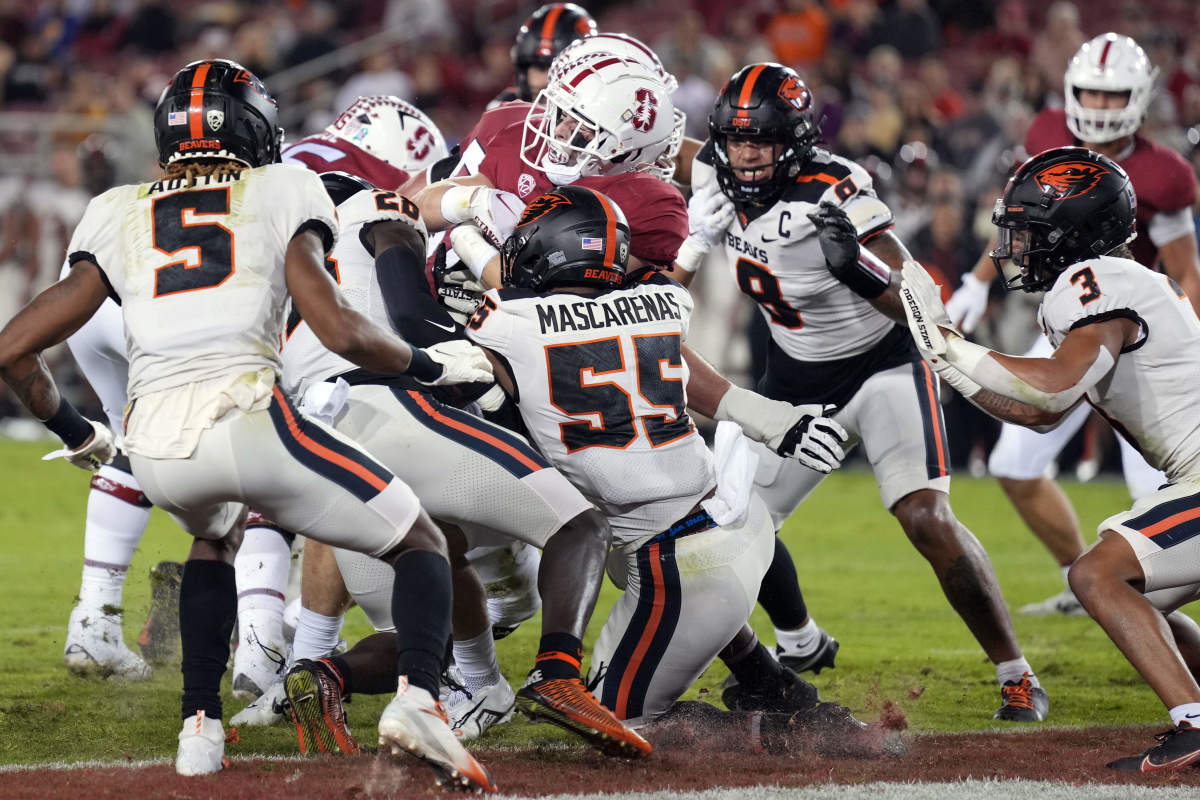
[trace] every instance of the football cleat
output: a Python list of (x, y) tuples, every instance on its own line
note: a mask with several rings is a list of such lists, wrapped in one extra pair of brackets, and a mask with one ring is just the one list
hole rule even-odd
[(340, 680), (326, 662), (301, 659), (286, 675), (284, 685), (287, 700), (286, 710), (296, 730), (301, 754), (342, 752), (348, 754), (359, 754), (360, 748), (346, 723), (342, 702)]
[(1146, 772), (1156, 772), (1180, 769), (1200, 762), (1200, 728), (1194, 727), (1183, 721), (1177, 726), (1155, 735), (1158, 744), (1137, 755), (1120, 758), (1106, 764), (1108, 768), (1125, 771)]
[(198, 712), (183, 721), (182, 729), (178, 736), (178, 747), (176, 761), (176, 773), (183, 776), (194, 776), (216, 773), (229, 765), (224, 755), (225, 734), (220, 720), (208, 718), (203, 710)]
[(148, 680), (153, 672), (143, 659), (131, 651), (123, 641), (120, 611), (113, 613), (76, 606), (70, 614), (63, 658), (68, 670), (77, 675), (83, 676), (116, 677), (132, 681)]
[(238, 631), (238, 644), (233, 654), (233, 668), (232, 693), (235, 698), (244, 701), (251, 701), (261, 696), (264, 691), (283, 676), (287, 660), (287, 645), (282, 639), (281, 625), (275, 624), (277, 636), (272, 638), (265, 629), (271, 627), (239, 622)]
[(444, 704), (452, 729), (464, 742), (476, 739), (492, 727), (508, 722), (514, 716), (515, 694), (509, 683), (501, 676), (498, 682), (472, 691), (462, 686), (462, 678), (455, 665), (448, 670), (457, 680)]
[(734, 711), (759, 711), (777, 713), (809, 712), (820, 702), (817, 688), (800, 677), (793, 671), (775, 662), (764, 659), (769, 665), (768, 671), (743, 684), (731, 673), (722, 684), (722, 700), (728, 709)]
[(1029, 673), (1025, 672), (1020, 681), (1006, 681), (1001, 688), (1003, 703), (992, 717), (998, 720), (1024, 722), (1043, 722), (1049, 710), (1049, 701), (1047, 693), (1040, 687), (1033, 686), (1029, 679)]
[(488, 792), (498, 791), (488, 772), (463, 746), (451, 727), (444, 707), (425, 690), (409, 685), (406, 675), (399, 678), (397, 693), (382, 712), (379, 724), (379, 746), (382, 753), (393, 755), (407, 753), (421, 760), (435, 772), (439, 785), (461, 789), (472, 789)]
[(782, 645), (776, 645), (774, 653), (779, 662), (797, 674), (808, 671), (818, 674), (825, 668), (835, 668), (835, 660), (839, 647), (839, 642), (821, 628), (818, 646), (812, 652), (802, 655)]
[(179, 598), (184, 564), (171, 561), (162, 561), (150, 570), (151, 599), (149, 615), (138, 639), (139, 648), (144, 659), (151, 664), (162, 664), (174, 659), (180, 648), (179, 619)]
[(286, 712), (286, 693), (284, 680), (278, 680), (273, 684), (260, 696), (231, 718), (231, 726), (240, 727), (270, 726), (280, 722)]
[(1023, 615), (1040, 616), (1048, 616), (1058, 614), (1077, 617), (1089, 617), (1088, 613), (1069, 587), (1056, 594), (1044, 600), (1022, 606), (1018, 612)]
[(579, 678), (560, 678), (542, 679), (540, 670), (534, 670), (517, 693), (516, 706), (528, 719), (554, 724), (583, 738), (596, 748), (609, 755), (633, 757), (648, 755), (652, 752), (651, 744), (619, 720), (590, 693)]

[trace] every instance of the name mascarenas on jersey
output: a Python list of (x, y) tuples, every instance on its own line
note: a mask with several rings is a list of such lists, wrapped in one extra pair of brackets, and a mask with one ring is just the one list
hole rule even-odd
[(681, 354), (693, 306), (689, 293), (671, 280), (653, 272), (630, 287), (590, 296), (567, 293), (540, 295), (518, 289), (490, 290), (468, 325), (469, 338), (505, 358), (515, 381), (517, 406), (536, 446), (582, 493), (608, 516), (616, 540), (628, 548), (663, 530), (688, 512), (716, 485), (712, 456), (685, 411), (685, 388), (689, 373)]
[(281, 372), (279, 349), (287, 298), (284, 261), (289, 241), (307, 228), (321, 235), (327, 250), (334, 245), (337, 229), (335, 208), (316, 174), (299, 166), (273, 164), (238, 172), (199, 177), (191, 188), (183, 178), (116, 187), (92, 199), (69, 245), (68, 261), (90, 260), (99, 266), (114, 300), (122, 306), (129, 366), (128, 396), (130, 400), (184, 385), (229, 378), (265, 369)]
[[(756, 301), (768, 324), (773, 341), (788, 356), (798, 361), (815, 362), (843, 359), (866, 352), (895, 328), (894, 323), (830, 274), (808, 215), (824, 201), (843, 207), (856, 226), (860, 240), (892, 225), (892, 213), (877, 199), (868, 173), (853, 162), (819, 149), (782, 196), (759, 216), (748, 217), (741, 209), (725, 234), (724, 251), (740, 290)], [(698, 153), (693, 168), (693, 187), (715, 179), (713, 143), (709, 140)]]
[(1074, 327), (1121, 317), (1136, 321), (1142, 329), (1137, 341), (1123, 349), (1113, 370), (1088, 392), (1087, 399), (1155, 468), (1163, 470), (1172, 482), (1200, 477), (1200, 416), (1195, 383), (1200, 371), (1200, 323), (1183, 291), (1167, 276), (1147, 270), (1135, 261), (1105, 255), (1071, 266), (1061, 274), (1043, 299), (1038, 320), (1051, 343), (1057, 348)]

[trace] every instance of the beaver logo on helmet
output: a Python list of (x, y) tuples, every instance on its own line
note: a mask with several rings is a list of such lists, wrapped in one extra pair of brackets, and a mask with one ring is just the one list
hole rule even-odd
[(1039, 171), (1033, 177), (1046, 193), (1057, 199), (1067, 199), (1083, 195), (1096, 186), (1104, 175), (1109, 174), (1109, 170), (1102, 166), (1093, 162), (1074, 161), (1054, 164)]
[(554, 209), (564, 205), (570, 205), (572, 200), (558, 193), (548, 193), (535, 198), (524, 210), (518, 222), (517, 227), (525, 226), (541, 218)]
[(809, 110), (812, 104), (812, 97), (807, 87), (796, 78), (788, 76), (781, 83), (778, 90), (778, 96), (794, 107), (797, 111), (804, 112)]

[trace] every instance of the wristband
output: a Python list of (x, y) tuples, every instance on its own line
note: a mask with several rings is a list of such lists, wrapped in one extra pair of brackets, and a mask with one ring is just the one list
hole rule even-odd
[(682, 243), (674, 262), (682, 269), (690, 273), (696, 272), (709, 250), (701, 245), (696, 244), (690, 235)]
[(78, 448), (95, 433), (91, 423), (84, 418), (65, 398), (61, 398), (58, 408), (50, 419), (42, 421), (44, 425), (61, 439), (65, 445), (73, 450)]
[(471, 209), (472, 198), (479, 187), (473, 186), (456, 186), (449, 188), (442, 194), (440, 205), (441, 216), (451, 225), (455, 225), (474, 220), (474, 215)]
[(412, 347), (410, 362), (405, 374), (423, 383), (431, 384), (441, 377), (444, 367), (436, 362), (425, 352), (418, 348)]

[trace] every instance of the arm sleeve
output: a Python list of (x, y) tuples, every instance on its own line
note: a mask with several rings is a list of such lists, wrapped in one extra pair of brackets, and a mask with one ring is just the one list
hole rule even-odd
[(422, 253), (400, 246), (393, 246), (378, 256), (375, 262), (376, 274), (386, 312), (393, 327), (403, 338), (418, 347), (426, 347), (440, 342), (463, 337), (463, 330), (436, 300), (430, 291), (425, 275), (425, 259)]

